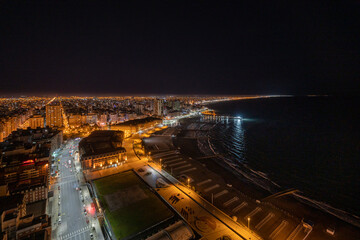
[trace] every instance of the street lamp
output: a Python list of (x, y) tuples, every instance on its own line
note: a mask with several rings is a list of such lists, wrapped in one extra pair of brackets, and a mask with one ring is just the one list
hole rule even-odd
[(190, 188), (190, 178), (187, 179), (188, 185)]
[(251, 221), (250, 217), (247, 218), (248, 222), (248, 227), (250, 231), (250, 219)]
[(162, 159), (160, 157), (160, 168), (162, 168)]

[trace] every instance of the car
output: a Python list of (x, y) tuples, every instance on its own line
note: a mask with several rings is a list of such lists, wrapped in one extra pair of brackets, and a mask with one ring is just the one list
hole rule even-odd
[(311, 230), (314, 226), (314, 222), (308, 219), (304, 219), (302, 220), (303, 226), (306, 228), (310, 228)]
[(335, 232), (335, 227), (331, 226), (327, 228), (326, 231), (326, 232), (332, 236), (334, 236)]

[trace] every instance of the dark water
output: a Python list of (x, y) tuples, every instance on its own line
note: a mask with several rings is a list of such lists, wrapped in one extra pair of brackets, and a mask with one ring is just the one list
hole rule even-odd
[(211, 133), (212, 142), (216, 149), (235, 161), (239, 161), (246, 164), (252, 169), (265, 173), (270, 179), (278, 184), (283, 188), (296, 188), (309, 198), (328, 203), (332, 206), (360, 216), (360, 128), (359, 121), (360, 111), (359, 98), (321, 97), (293, 97), (291, 98), (274, 98), (240, 101), (225, 102), (209, 105), (213, 109), (219, 114), (235, 116), (239, 115), (243, 117), (243, 121), (234, 120), (224, 121), (216, 126)]

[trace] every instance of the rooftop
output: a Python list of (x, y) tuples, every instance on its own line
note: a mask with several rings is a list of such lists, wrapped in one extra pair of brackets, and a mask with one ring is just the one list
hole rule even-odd
[(151, 117), (147, 117), (142, 119), (137, 119), (131, 120), (121, 123), (114, 125), (117, 126), (130, 126), (140, 124), (142, 124), (158, 120), (161, 121), (161, 119), (159, 118)]
[(9, 196), (4, 196), (0, 197), (0, 215), (4, 211), (12, 209), (17, 208), (17, 206), (23, 203), (24, 195), (22, 194), (17, 194)]
[(81, 140), (79, 144), (80, 152), (83, 156), (88, 156), (101, 154), (118, 151), (126, 151), (122, 146), (122, 142), (125, 134), (121, 131), (99, 130), (93, 132), (87, 137)]
[(40, 139), (49, 138), (55, 135), (60, 132), (59, 130), (47, 127), (45, 128), (39, 128), (33, 129), (29, 128), (25, 129), (18, 129), (18, 130), (11, 133), (7, 138), (9, 141), (16, 137), (33, 136), (33, 138)]

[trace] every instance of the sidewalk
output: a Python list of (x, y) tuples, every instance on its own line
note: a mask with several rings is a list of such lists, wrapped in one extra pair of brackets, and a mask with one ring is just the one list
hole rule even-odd
[[(78, 160), (74, 160), (75, 168), (77, 170), (76, 175), (77, 178), (79, 183), (79, 187), (82, 189), (82, 193), (79, 192), (80, 195), (81, 193), (84, 199), (84, 203), (83, 203), (87, 208), (87, 206), (91, 206), (93, 202), (91, 195), (85, 180), (84, 175), (81, 170), (80, 162)], [(91, 227), (91, 231), (94, 235), (94, 239), (99, 240), (104, 240), (104, 237), (101, 228), (97, 213), (95, 210), (95, 214), (92, 218), (89, 214), (87, 217), (89, 220), (89, 226)]]
[[(212, 233), (211, 229), (207, 229), (208, 232), (204, 235), (208, 239), (216, 239), (222, 236), (230, 236), (234, 239), (246, 239), (261, 240), (262, 238), (244, 226), (236, 222), (231, 218), (206, 200), (204, 199), (195, 192), (178, 181), (178, 180), (154, 163), (148, 163), (148, 166), (142, 168), (151, 168), (148, 170), (154, 174), (145, 177), (146, 171), (142, 173), (137, 172), (151, 186), (157, 189), (158, 193), (179, 213), (183, 216), (192, 227), (199, 230), (198, 233), (201, 234), (201, 230), (198, 225), (197, 220), (200, 215), (207, 216), (204, 218), (210, 218), (212, 223), (216, 222), (214, 232)], [(155, 175), (162, 177), (172, 183), (175, 188), (169, 191), (167, 188), (157, 188)], [(174, 200), (174, 192), (177, 192), (182, 195), (184, 194), (188, 199), (185, 201)], [(188, 209), (191, 204), (191, 211), (196, 210), (197, 214), (192, 219), (188, 219), (189, 215)], [(180, 204), (176, 205), (177, 202), (185, 203), (187, 204)], [(141, 159), (141, 155), (137, 157)], [(143, 159), (147, 159), (145, 156)], [(178, 206), (182, 205), (181, 208)]]
[[(159, 195), (177, 212), (181, 215), (186, 222), (199, 234), (203, 237), (209, 240), (215, 240), (223, 238), (246, 240), (251, 239), (258, 240), (262, 239), (242, 228), (236, 224), (236, 229), (229, 225), (234, 221), (230, 218), (222, 219), (218, 217), (219, 213), (217, 209), (204, 202), (200, 199), (196, 199), (196, 194), (186, 187), (181, 188), (180, 184), (172, 182), (172, 180), (162, 175), (160, 170), (156, 167), (148, 165), (142, 167), (143, 171), (136, 173), (145, 181), (156, 190)], [(159, 188), (157, 186), (157, 181), (162, 178), (168, 181), (169, 185)]]

